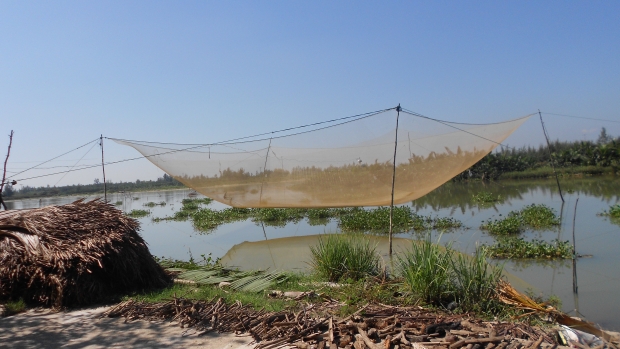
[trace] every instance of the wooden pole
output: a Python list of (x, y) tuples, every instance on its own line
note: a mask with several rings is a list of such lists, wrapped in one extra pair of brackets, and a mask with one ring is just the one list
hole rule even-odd
[(102, 168), (103, 174), (104, 194), (104, 201), (107, 202), (107, 189), (105, 171), (104, 161), (104, 157), (103, 138), (101, 134), (100, 138), (100, 142), (102, 158)]
[(553, 159), (551, 155), (551, 151), (550, 142), (548, 136), (542, 117), (540, 110), (538, 110), (539, 115), (543, 131), (548, 147), (549, 154), (550, 158), (550, 161), (552, 168), (555, 177), (559, 192), (562, 202), (564, 202), (564, 200), (557, 173), (556, 172), (554, 163)]
[(397, 150), (398, 134), (399, 118), (399, 114), (401, 109), (400, 104), (396, 108), (397, 113), (396, 124), (395, 139), (395, 143), (393, 161), (393, 171), (391, 191), (390, 219), (389, 234), (389, 256), (392, 257), (392, 246), (393, 224), (393, 218), (394, 196), (395, 182), (396, 160)]
[(578, 292), (577, 276), (576, 269), (576, 264), (577, 256), (576, 249), (575, 230), (575, 226), (576, 216), (577, 206), (579, 198), (578, 197), (575, 203), (573, 222), (572, 234), (573, 242), (573, 290), (576, 295)]
[(12, 140), (14, 133), (12, 129), (9, 136), (10, 139), (6, 157), (4, 162), (4, 166), (2, 180), (0, 183), (0, 202), (4, 210), (8, 210), (7, 206), (3, 200), (2, 195), (5, 183), (6, 177), (6, 169), (9, 157), (12, 144)]

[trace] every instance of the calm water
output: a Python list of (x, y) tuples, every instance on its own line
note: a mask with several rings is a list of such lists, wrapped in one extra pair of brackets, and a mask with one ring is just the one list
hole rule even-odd
[[(544, 204), (551, 207), (563, 217), (561, 227), (546, 231), (527, 231), (522, 236), (527, 238), (572, 240), (572, 228), (575, 205), (578, 198), (575, 229), (577, 253), (593, 257), (579, 259), (576, 264), (578, 295), (573, 294), (573, 270), (571, 261), (538, 263), (532, 261), (506, 262), (505, 269), (515, 277), (511, 280), (519, 289), (532, 288), (535, 293), (547, 296), (553, 294), (561, 298), (564, 311), (573, 314), (577, 311), (583, 317), (612, 330), (620, 330), (620, 303), (617, 299), (620, 295), (620, 226), (597, 214), (620, 201), (620, 180), (613, 177), (597, 177), (581, 179), (562, 180), (565, 203), (563, 207), (554, 181), (543, 180), (514, 182), (449, 184), (410, 204), (418, 213), (453, 217), (462, 221), (467, 228), (441, 234), (433, 231), (433, 239), (439, 239), (443, 242), (453, 241), (460, 250), (471, 253), (479, 243), (493, 243), (493, 239), (479, 229), (481, 222), (492, 217), (497, 218), (531, 203)], [(129, 198), (116, 193), (109, 196), (111, 202), (122, 201), (121, 210), (144, 209), (143, 203), (165, 201), (167, 205), (150, 208), (152, 215), (141, 219), (142, 233), (154, 255), (187, 260), (191, 254), (197, 260), (204, 254), (222, 258), (224, 263), (244, 268), (272, 268), (296, 270), (306, 270), (309, 257), (309, 246), (313, 245), (321, 233), (337, 231), (337, 222), (333, 221), (321, 226), (311, 226), (305, 221), (280, 227), (261, 226), (249, 221), (237, 222), (221, 226), (208, 233), (197, 232), (189, 222), (152, 222), (152, 218), (170, 215), (181, 207), (181, 200), (189, 196), (189, 190), (135, 193)], [(66, 197), (9, 202), (10, 208), (25, 208), (68, 203), (75, 199)], [(479, 207), (472, 201), (472, 194), (485, 191), (504, 197), (505, 201), (489, 207)], [(395, 251), (401, 250), (409, 245), (409, 239), (420, 238), (414, 234), (399, 234), (395, 242)], [(375, 237), (380, 251), (386, 259), (387, 244), (385, 237)], [(226, 206), (214, 202), (208, 207), (221, 208)]]

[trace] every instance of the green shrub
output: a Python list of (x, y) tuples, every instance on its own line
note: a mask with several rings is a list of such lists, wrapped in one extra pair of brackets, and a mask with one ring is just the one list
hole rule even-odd
[(18, 301), (9, 301), (5, 304), (4, 305), (5, 310), (4, 311), (4, 316), (8, 316), (20, 313), (25, 311), (26, 309), (26, 305), (23, 299), (20, 298)]
[(123, 204), (123, 201), (116, 201), (114, 205), (117, 206), (119, 206)]
[(368, 276), (374, 276), (380, 274), (380, 258), (376, 251), (376, 246), (371, 246), (369, 238), (363, 235), (353, 234), (329, 234), (320, 237), (317, 245), (310, 247), (312, 256), (311, 265), (315, 272), (321, 277), (330, 281), (337, 281), (345, 279), (359, 280)]

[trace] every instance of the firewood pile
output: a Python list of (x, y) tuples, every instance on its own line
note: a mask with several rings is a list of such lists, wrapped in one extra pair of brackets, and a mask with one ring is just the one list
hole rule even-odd
[(114, 317), (124, 316), (127, 321), (140, 319), (177, 321), (181, 327), (193, 328), (200, 332), (218, 331), (252, 335), (258, 349), (269, 349), (295, 346), (301, 349), (334, 349), (339, 348), (352, 349), (428, 348), (439, 349), (528, 349), (549, 348), (557, 346), (554, 335), (539, 328), (535, 328), (522, 323), (484, 322), (470, 318), (466, 315), (453, 315), (429, 310), (418, 307), (397, 307), (382, 305), (367, 305), (350, 316), (342, 318), (334, 315), (341, 304), (327, 299), (323, 303), (307, 304), (297, 311), (288, 310), (277, 312), (269, 312), (253, 309), (240, 303), (226, 304), (221, 298), (210, 302), (176, 298), (163, 303), (146, 303), (129, 300), (109, 309), (103, 316)]

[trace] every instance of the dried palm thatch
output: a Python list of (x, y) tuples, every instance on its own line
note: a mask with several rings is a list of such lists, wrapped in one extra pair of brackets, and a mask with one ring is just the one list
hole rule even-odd
[[(536, 314), (544, 314), (555, 319), (560, 324), (592, 334), (601, 338), (608, 342), (619, 342), (620, 338), (606, 331), (599, 329), (592, 323), (587, 322), (580, 319), (571, 317), (548, 305), (538, 303), (526, 295), (520, 293), (516, 290), (507, 282), (501, 282), (498, 289), (499, 299), (506, 304), (528, 311), (519, 317)], [(611, 346), (615, 348), (612, 344)]]
[(90, 304), (103, 301), (113, 296), (146, 289), (166, 286), (171, 280), (151, 255), (145, 242), (138, 233), (140, 223), (126, 216), (111, 205), (99, 200), (88, 201), (79, 200), (67, 205), (46, 207), (37, 209), (8, 211), (0, 214), (0, 299), (11, 299), (22, 298), (27, 301), (59, 307)]

